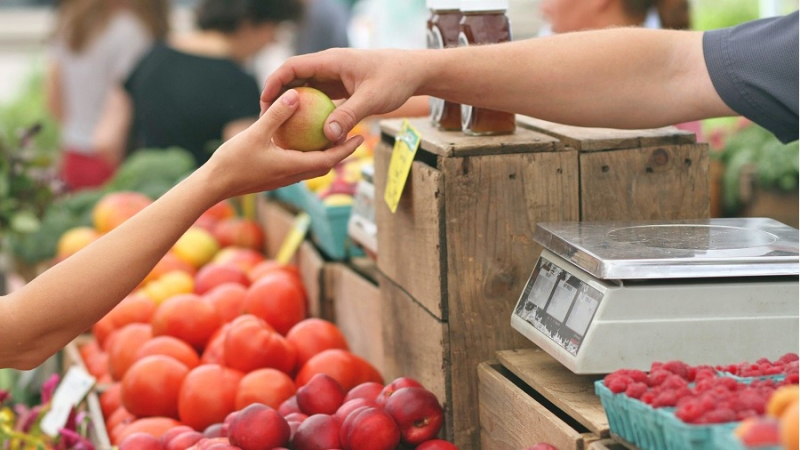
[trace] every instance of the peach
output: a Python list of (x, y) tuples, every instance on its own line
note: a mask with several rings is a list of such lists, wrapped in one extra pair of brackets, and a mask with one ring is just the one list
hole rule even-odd
[(202, 433), (195, 431), (188, 431), (174, 437), (164, 448), (167, 450), (184, 450), (189, 447), (195, 444), (199, 441), (205, 437)]
[(228, 437), (231, 445), (239, 447), (243, 450), (267, 450), (286, 445), (289, 441), (292, 432), (287, 422), (277, 411), (262, 404), (255, 403), (249, 406), (239, 412), (231, 421), (228, 432)]
[(160, 439), (162, 446), (166, 446), (172, 439), (181, 434), (191, 431), (195, 431), (194, 429), (188, 426), (184, 425), (180, 425), (169, 430), (162, 435)]
[(301, 412), (297, 403), (297, 399), (296, 395), (291, 397), (285, 401), (279, 406), (278, 410), (281, 415), (285, 417), (293, 413), (299, 413)]
[(247, 287), (250, 283), (246, 273), (238, 266), (231, 264), (221, 264), (209, 263), (200, 269), (195, 277), (194, 289), (195, 293), (202, 295), (210, 291), (216, 287), (226, 283), (236, 283)]
[(780, 432), (781, 442), (784, 448), (788, 450), (798, 450), (798, 402), (795, 402), (785, 409), (780, 419)]
[(335, 105), (327, 95), (316, 89), (308, 87), (295, 88), (299, 98), (297, 109), (276, 131), (273, 136), (273, 142), (281, 148), (303, 151), (314, 151), (323, 150), (331, 144), (324, 132), (324, 124), (330, 113), (335, 109)]
[(142, 432), (137, 432), (126, 437), (119, 445), (119, 450), (164, 450), (158, 438), (155, 437), (150, 434)]
[(115, 192), (106, 195), (98, 201), (92, 212), (93, 223), (96, 230), (100, 233), (107, 233), (121, 224), (152, 203), (151, 199), (143, 194), (136, 192)]
[(355, 387), (348, 392), (344, 400), (345, 403), (356, 398), (363, 398), (375, 401), (383, 389), (385, 387), (381, 384), (376, 382), (365, 382)]
[[(416, 447), (416, 450), (459, 450), (454, 444), (447, 441), (438, 439), (434, 439), (425, 442)], [(547, 450), (543, 448), (541, 448), (536, 450)], [(536, 445), (542, 445), (541, 443)], [(558, 450), (556, 449), (550, 449), (553, 450)]]
[(228, 246), (219, 251), (211, 261), (215, 263), (226, 264), (233, 264), (248, 272), (254, 267), (265, 260), (265, 258), (262, 254), (255, 250), (248, 248), (232, 246)]
[(57, 260), (63, 260), (87, 246), (101, 236), (95, 229), (88, 227), (76, 227), (65, 232), (58, 240), (56, 254)]
[(227, 430), (223, 428), (223, 423), (217, 423), (208, 426), (203, 432), (203, 434), (206, 438), (227, 437)]
[(364, 398), (357, 398), (346, 402), (335, 412), (334, 417), (342, 424), (350, 414), (357, 409), (363, 407), (377, 407), (375, 400)]
[(379, 408), (363, 407), (352, 412), (345, 421), (341, 429), (341, 442), (343, 450), (359, 450), (363, 449), (378, 450), (393, 450), (400, 443), (401, 433), (394, 420), (389, 414)]
[(229, 218), (220, 221), (213, 227), (212, 234), (222, 247), (234, 246), (248, 248), (254, 250), (263, 250), (264, 242), (264, 234), (259, 224), (252, 220), (241, 218)]
[(770, 396), (766, 408), (767, 415), (777, 418), (781, 417), (786, 408), (793, 403), (797, 402), (800, 397), (800, 388), (796, 385), (787, 385), (779, 388)]
[(395, 420), (400, 429), (403, 442), (416, 445), (433, 438), (439, 433), (443, 420), (443, 410), (438, 400), (434, 394), (422, 388), (416, 387), (399, 388), (387, 399), (384, 410)]
[(742, 422), (734, 432), (740, 439), (743, 444), (748, 447), (755, 447), (769, 445), (777, 445), (780, 440), (780, 436), (778, 423), (775, 419), (771, 419), (751, 417)]
[(342, 404), (345, 396), (345, 391), (337, 381), (329, 376), (324, 374), (315, 374), (303, 387), (299, 388), (296, 395), (298, 405), (301, 411), (307, 415), (322, 414), (333, 415)]
[(320, 414), (316, 414), (311, 416), (301, 423), (292, 439), (293, 448), (296, 450), (324, 450), (338, 448), (340, 444), (340, 423), (330, 415)]
[(415, 380), (409, 377), (399, 377), (391, 383), (385, 386), (376, 399), (377, 404), (381, 407), (384, 407), (388, 399), (395, 391), (405, 387), (414, 387), (423, 388), (422, 384)]

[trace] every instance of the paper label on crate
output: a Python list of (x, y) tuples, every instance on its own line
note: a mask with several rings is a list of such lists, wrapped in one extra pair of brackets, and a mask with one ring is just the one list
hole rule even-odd
[(296, 217), (292, 228), (287, 234), (275, 258), (277, 262), (283, 265), (289, 264), (296, 253), (307, 233), (310, 225), (310, 217), (306, 212), (301, 212)]
[(515, 314), (532, 325), (536, 329), (573, 355), (577, 356), (586, 333), (603, 298), (603, 293), (544, 258), (540, 258), (535, 269), (515, 310)]
[(421, 135), (408, 121), (404, 119), (399, 132), (396, 138), (388, 170), (384, 199), (392, 213), (396, 212), (405, 185), (417, 150), (418, 150), (421, 140)]
[(77, 406), (88, 393), (97, 380), (80, 367), (72, 366), (69, 370), (55, 391), (51, 401), (50, 408), (41, 421), (41, 428), (48, 436), (55, 437), (59, 435), (59, 430), (65, 426), (72, 408)]

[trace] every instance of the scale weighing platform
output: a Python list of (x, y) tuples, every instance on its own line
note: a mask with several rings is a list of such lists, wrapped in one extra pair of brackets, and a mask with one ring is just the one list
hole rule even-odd
[(533, 239), (545, 247), (510, 318), (513, 327), (572, 371), (579, 374), (601, 374), (624, 368), (648, 370), (653, 361), (681, 360), (690, 364), (725, 364), (756, 360), (762, 357), (776, 359), (787, 352), (798, 352), (798, 312), (800, 304), (798, 230), (771, 219), (745, 218), (650, 223), (614, 222), (543, 223), (537, 225)]

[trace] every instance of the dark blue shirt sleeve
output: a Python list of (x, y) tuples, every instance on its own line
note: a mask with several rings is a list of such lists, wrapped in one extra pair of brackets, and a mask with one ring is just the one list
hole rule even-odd
[(772, 132), (779, 139), (785, 143), (798, 140), (798, 11), (786, 16), (752, 21), (735, 27), (705, 32), (703, 39), (704, 58), (713, 84), (722, 99), (731, 109)]

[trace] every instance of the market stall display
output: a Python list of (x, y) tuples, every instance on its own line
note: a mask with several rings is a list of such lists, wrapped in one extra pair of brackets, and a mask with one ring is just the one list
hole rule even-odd
[(409, 121), (422, 137), (396, 211), (392, 213), (382, 196), (386, 189), (393, 144), (401, 129), (402, 121), (382, 121), (382, 140), (375, 150), (375, 178), (379, 281), (381, 289), (386, 375), (407, 374), (419, 378), (444, 400), (449, 434), (460, 448), (479, 448), (478, 381), (476, 367), (502, 349), (519, 348), (531, 344), (508, 324), (514, 305), (509, 299), (518, 297), (542, 247), (530, 238), (538, 222), (695, 218), (708, 216), (708, 146), (694, 142), (694, 136), (674, 129), (622, 131), (589, 129), (537, 122), (540, 131), (534, 131), (531, 121), (520, 119), (516, 133), (503, 136), (468, 137), (459, 132), (442, 132), (423, 119)]

